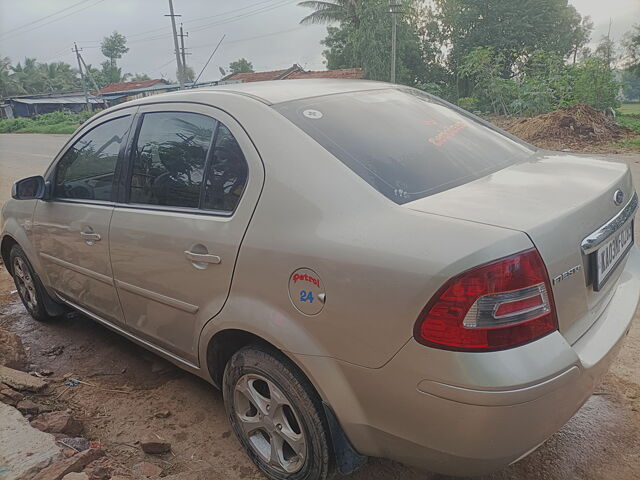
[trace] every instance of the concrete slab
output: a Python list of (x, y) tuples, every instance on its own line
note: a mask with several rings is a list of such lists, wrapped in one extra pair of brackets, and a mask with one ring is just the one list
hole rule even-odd
[(43, 468), (47, 466), (61, 454), (61, 449), (56, 444), (53, 435), (42, 432), (30, 426), (29, 422), (14, 408), (0, 402), (0, 480), (24, 480), (29, 479)]

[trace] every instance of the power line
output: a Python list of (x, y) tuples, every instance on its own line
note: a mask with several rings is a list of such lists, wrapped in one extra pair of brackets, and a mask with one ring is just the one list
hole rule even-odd
[(3, 32), (0, 36), (4, 36), (13, 32), (34, 24), (46, 19), (52, 17), (69, 10), (77, 6), (92, 0), (82, 0), (70, 6), (40, 18), (27, 23), (9, 30)]
[[(201, 31), (212, 27), (234, 22), (259, 14), (271, 11), (291, 3), (291, 0), (280, 0), (273, 4), (265, 6), (259, 8), (248, 12), (207, 24), (198, 26), (191, 29), (191, 32)], [(127, 42), (131, 44), (141, 43), (163, 39), (171, 37), (173, 33), (171, 33), (152, 35), (148, 37), (136, 39)], [(193, 21), (185, 22), (185, 24), (189, 25), (193, 22), (199, 20), (197, 19)], [(154, 31), (153, 29), (148, 32)]]
[[(256, 6), (261, 5), (267, 3), (273, 3), (275, 0), (262, 0), (262, 1), (243, 7), (231, 10), (226, 11), (221, 13), (209, 16), (197, 18), (188, 22), (189, 24), (196, 23), (213, 18), (217, 18), (240, 11), (252, 8)], [(125, 34), (128, 38), (133, 37), (143, 36), (150, 33), (162, 31), (169, 30), (170, 27), (164, 26), (159, 28), (151, 29), (146, 31), (133, 33), (129, 34)]]
[(37, 25), (30, 29), (20, 31), (13, 34), (8, 37), (2, 38), (3, 41), (14, 38), (25, 33), (28, 33), (50, 24), (58, 21), (97, 5), (105, 0), (99, 0), (92, 4), (91, 4), (62, 16), (54, 19), (48, 22), (42, 23), (44, 24)]

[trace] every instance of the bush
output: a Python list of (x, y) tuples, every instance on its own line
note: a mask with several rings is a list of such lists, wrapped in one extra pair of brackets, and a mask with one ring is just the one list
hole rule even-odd
[[(578, 104), (586, 104), (596, 109), (603, 110), (617, 107), (619, 102), (617, 97), (620, 85), (615, 81), (614, 74), (603, 60), (593, 57), (586, 58), (577, 65), (566, 65), (560, 56), (546, 52), (538, 51), (516, 63), (510, 73), (511, 78), (505, 78), (505, 73), (502, 67), (505, 63), (504, 54), (495, 52), (492, 48), (479, 47), (464, 57), (460, 70), (461, 77), (465, 82), (470, 82), (472, 95), (477, 101), (476, 108), (483, 112), (507, 115), (535, 115)], [(458, 100), (467, 102), (466, 97)]]
[(0, 120), (0, 133), (37, 133), (60, 134), (69, 134), (74, 132), (79, 126), (98, 112), (98, 110), (92, 111), (84, 111), (80, 113), (62, 112), (62, 111), (39, 115), (32, 118), (24, 118), (6, 119)]

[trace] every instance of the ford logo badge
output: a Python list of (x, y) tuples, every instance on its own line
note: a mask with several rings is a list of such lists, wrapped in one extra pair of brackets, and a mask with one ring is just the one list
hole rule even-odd
[(613, 198), (614, 203), (619, 206), (620, 205), (623, 203), (624, 199), (624, 192), (621, 190), (619, 189), (615, 191)]

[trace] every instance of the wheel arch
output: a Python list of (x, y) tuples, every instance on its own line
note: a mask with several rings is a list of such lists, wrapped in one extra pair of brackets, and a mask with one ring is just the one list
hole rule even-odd
[(317, 396), (322, 407), (331, 440), (331, 451), (338, 470), (342, 475), (347, 475), (356, 471), (366, 464), (367, 457), (359, 453), (352, 444), (346, 434), (327, 399), (323, 397), (322, 392), (305, 367), (298, 362), (295, 355), (290, 355), (282, 348), (255, 333), (239, 328), (226, 328), (218, 331), (208, 340), (206, 350), (206, 369), (213, 383), (221, 389), (225, 366), (236, 351), (249, 345), (259, 345), (275, 351), (287, 358), (304, 376)]
[(14, 245), (18, 245), (18, 243), (12, 236), (8, 235), (4, 235), (0, 243), (0, 255), (7, 271), (12, 275), (10, 260), (10, 252)]

